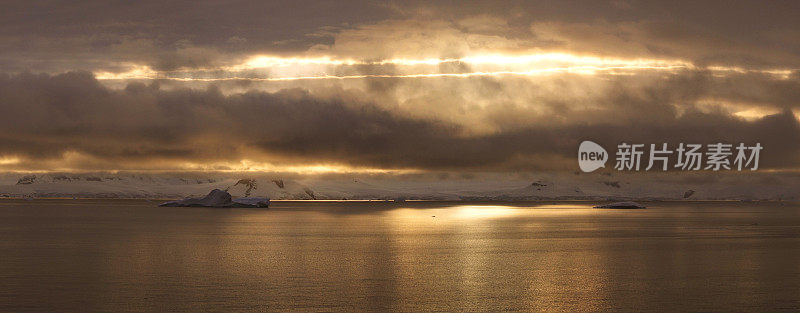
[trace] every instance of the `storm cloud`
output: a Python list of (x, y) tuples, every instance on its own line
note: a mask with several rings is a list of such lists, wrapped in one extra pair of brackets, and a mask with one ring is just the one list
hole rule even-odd
[(620, 143), (762, 143), (762, 167), (795, 170), (800, 166), (800, 132), (796, 115), (800, 110), (800, 23), (794, 14), (799, 8), (797, 2), (717, 1), (666, 3), (659, 1), (514, 1), (492, 2), (470, 1), (302, 1), (293, 3), (265, 1), (172, 1), (168, 3), (148, 1), (5, 2), (0, 14), (0, 168), (6, 170), (117, 170), (250, 169), (265, 166), (339, 165), (354, 168), (485, 171), (575, 170), (574, 152), (581, 140), (592, 140), (611, 148)]
[(479, 50), (510, 52), (536, 49), (599, 53), (607, 56), (664, 57), (687, 59), (699, 64), (799, 67), (800, 44), (796, 40), (800, 26), (795, 14), (799, 8), (795, 1), (712, 1), (669, 3), (661, 1), (571, 1), (554, 4), (550, 1), (417, 1), (297, 1), (290, 3), (279, 1), (172, 1), (168, 4), (158, 1), (63, 1), (33, 2), (5, 1), (0, 16), (0, 69), (7, 71), (120, 71), (125, 63), (142, 63), (159, 70), (172, 70), (180, 68), (206, 68), (229, 63), (251, 54), (289, 55), (314, 51), (346, 57), (372, 58), (417, 55), (448, 57)]
[[(185, 88), (163, 89), (157, 84), (132, 83), (122, 90), (105, 87), (88, 72), (71, 72), (57, 75), (37, 74), (6, 75), (0, 78), (0, 101), (4, 109), (0, 122), (3, 154), (21, 159), (20, 163), (5, 165), (12, 168), (38, 169), (60, 161), (70, 168), (115, 170), (119, 169), (178, 168), (185, 163), (236, 163), (242, 160), (269, 160), (278, 164), (341, 164), (358, 167), (432, 169), (499, 170), (572, 169), (577, 143), (587, 139), (612, 147), (621, 142), (646, 143), (763, 143), (762, 166), (776, 168), (796, 167), (800, 145), (800, 129), (793, 113), (787, 109), (776, 114), (749, 121), (722, 111), (701, 111), (690, 101), (703, 97), (704, 89), (687, 93), (687, 88), (675, 88), (692, 81), (650, 86), (645, 90), (619, 87), (615, 93), (602, 95), (595, 100), (598, 106), (585, 110), (572, 109), (566, 114), (576, 116), (575, 121), (535, 123), (487, 132), (475, 132), (463, 125), (430, 118), (412, 117), (373, 102), (367, 93), (335, 88), (314, 94), (302, 89), (287, 89), (276, 92), (253, 91), (226, 95), (214, 86), (203, 90)], [(679, 113), (676, 104), (684, 105)], [(70, 156), (81, 158), (70, 161)]]

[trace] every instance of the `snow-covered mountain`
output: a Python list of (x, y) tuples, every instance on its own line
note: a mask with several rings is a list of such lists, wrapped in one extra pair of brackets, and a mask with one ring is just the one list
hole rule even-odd
[(0, 195), (7, 197), (79, 197), (102, 198), (172, 198), (203, 195), (214, 189), (228, 190), (232, 195), (240, 197), (252, 195), (267, 196), (273, 199), (314, 199), (313, 191), (307, 187), (294, 181), (270, 180), (254, 180), (216, 175), (204, 177), (195, 175), (183, 177), (164, 175), (132, 174), (124, 175), (100, 174), (29, 174), (20, 176), (16, 181), (7, 177), (0, 181)]
[(311, 176), (268, 173), (253, 173), (125, 174), (91, 173), (0, 174), (0, 197), (79, 197), (102, 198), (153, 198), (166, 199), (205, 195), (212, 189), (228, 190), (235, 197), (253, 196), (268, 197), (275, 200), (288, 199), (320, 200), (391, 199), (453, 200), (526, 200), (549, 199), (678, 199), (800, 200), (800, 175), (789, 173), (758, 173), (736, 174), (709, 173), (622, 174), (608, 172), (587, 174), (579, 173), (484, 174), (366, 175), (331, 175)]

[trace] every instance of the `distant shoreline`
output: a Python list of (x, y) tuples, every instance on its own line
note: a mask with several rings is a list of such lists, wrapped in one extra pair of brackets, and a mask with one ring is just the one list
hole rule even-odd
[[(340, 202), (389, 203), (422, 202), (433, 203), (437, 202), (444, 203), (513, 203), (528, 202), (532, 203), (551, 202), (609, 202), (622, 200), (631, 201), (656, 203), (663, 202), (682, 202), (686, 203), (699, 202), (778, 202), (786, 203), (800, 202), (800, 200), (787, 200), (775, 199), (753, 200), (729, 199), (697, 199), (693, 200), (687, 199), (638, 199), (632, 198), (618, 199), (532, 199), (510, 200), (494, 200), (490, 199), (480, 200), (467, 199), (461, 200), (441, 200), (419, 199), (412, 199), (401, 201), (378, 199), (360, 199), (344, 200), (322, 199), (316, 200), (294, 199), (271, 199), (270, 202), (318, 202), (322, 203), (329, 202)], [(132, 198), (78, 197), (74, 198), (70, 197), (38, 197), (34, 198), (16, 197), (1, 197), (0, 201), (15, 201), (22, 200), (26, 201), (47, 200), (130, 200), (153, 201), (168, 201), (175, 200), (175, 198)]]

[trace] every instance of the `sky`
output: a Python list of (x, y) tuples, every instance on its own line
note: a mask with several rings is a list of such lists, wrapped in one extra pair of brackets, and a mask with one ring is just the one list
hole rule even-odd
[(225, 171), (364, 172), (493, 171), (577, 171), (576, 150), (582, 140), (592, 140), (610, 148), (620, 143), (761, 143), (761, 169), (795, 172), (800, 166), (800, 18), (800, 3), (793, 1), (355, 1), (4, 1), (0, 22), (0, 171)]

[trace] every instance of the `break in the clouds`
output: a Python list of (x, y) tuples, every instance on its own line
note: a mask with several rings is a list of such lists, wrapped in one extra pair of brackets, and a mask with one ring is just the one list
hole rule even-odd
[(283, 169), (515, 171), (549, 169), (574, 170), (574, 150), (580, 141), (590, 139), (609, 146), (622, 142), (763, 143), (762, 167), (794, 170), (800, 166), (800, 131), (797, 119), (800, 78), (800, 22), (792, 15), (800, 9), (795, 2), (717, 2), (665, 3), (656, 1), (568, 2), (340, 2), (336, 1), (288, 2), (140, 1), (10, 2), (0, 11), (0, 91), (1, 119), (0, 166), (6, 170), (279, 170)]

